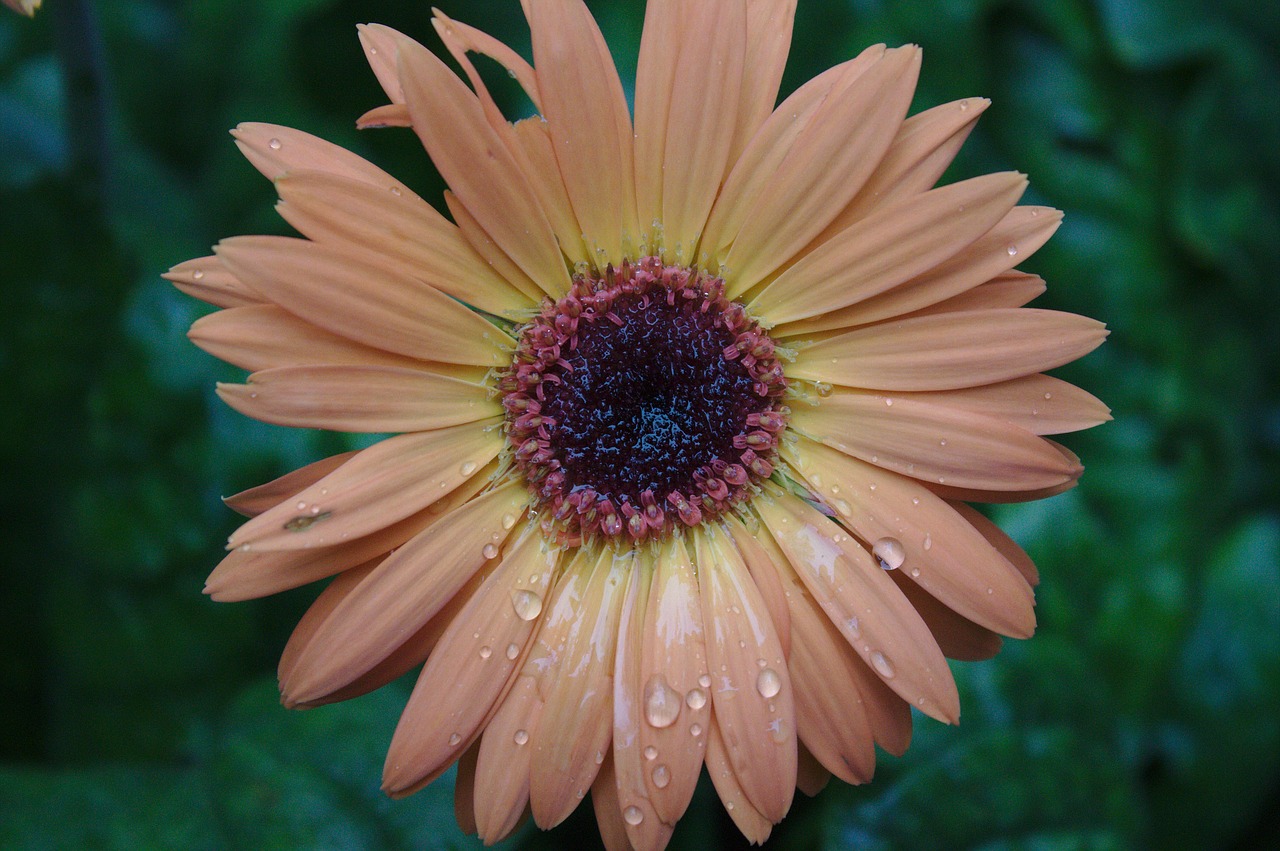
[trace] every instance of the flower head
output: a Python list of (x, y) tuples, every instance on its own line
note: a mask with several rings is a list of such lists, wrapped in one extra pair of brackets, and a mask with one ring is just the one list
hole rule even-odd
[[(1043, 436), (1088, 427), (1109, 418), (1095, 398), (1042, 372), (1087, 354), (1106, 334), (1092, 319), (1025, 307), (1044, 282), (1015, 268), (1057, 229), (1057, 211), (1017, 204), (1027, 182), (1015, 173), (989, 175), (933, 188), (988, 103), (966, 99), (907, 117), (920, 63), (919, 49), (874, 47), (804, 84), (775, 108), (795, 5), (790, 2), (648, 4), (632, 115), (604, 41), (581, 0), (526, 1), (534, 64), (480, 31), (436, 13), (435, 26), (471, 85), (424, 47), (385, 26), (360, 29), (367, 56), (390, 101), (360, 119), (363, 126), (411, 126), (451, 188), (444, 199), (453, 221), (377, 167), (331, 144), (282, 126), (241, 125), (236, 143), (279, 190), (282, 214), (304, 238), (238, 237), (168, 273), (180, 288), (223, 309), (192, 326), (196, 344), (253, 374), (217, 391), (235, 409), (275, 424), (396, 435), (312, 465), (227, 500), (247, 517), (206, 588), (218, 600), (250, 599), (333, 576), (293, 634), (279, 666), (285, 704), (311, 706), (362, 694), (423, 665), (388, 752), (383, 788), (404, 796), (458, 763), (459, 817), (490, 843), (513, 831), (528, 807), (542, 828), (561, 822), (589, 792), (607, 844), (659, 849), (686, 808), (703, 765), (744, 835), (760, 842), (788, 810), (796, 787), (812, 794), (832, 775), (854, 784), (871, 779), (875, 744), (897, 754), (908, 745), (912, 708), (948, 723), (959, 719), (958, 697), (945, 658), (980, 659), (1033, 630), (1034, 566), (1008, 538), (965, 502), (1035, 500), (1071, 488), (1082, 470), (1075, 456)], [(501, 114), (468, 58), (475, 51), (500, 62), (520, 83), (540, 114), (513, 124)]]

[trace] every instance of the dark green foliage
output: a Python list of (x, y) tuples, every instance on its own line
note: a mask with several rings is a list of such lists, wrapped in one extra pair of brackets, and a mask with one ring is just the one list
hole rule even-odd
[[(355, 39), (356, 22), (380, 20), (438, 46), (421, 0), (144, 0), (127, 3), (49, 0), (33, 22), (0, 9), (0, 366), (5, 414), (0, 419), (0, 507), (4, 533), (0, 608), (0, 848), (471, 848), (453, 822), (450, 777), (407, 801), (389, 802), (378, 790), (382, 758), (407, 690), (402, 684), (350, 703), (295, 714), (279, 708), (271, 681), (278, 652), (313, 590), (236, 606), (211, 603), (199, 591), (236, 520), (218, 498), (350, 445), (345, 438), (266, 427), (230, 412), (213, 397), (213, 382), (238, 376), (187, 343), (184, 330), (204, 310), (157, 278), (167, 268), (233, 233), (283, 232), (268, 184), (241, 159), (225, 132), (240, 121), (272, 121), (312, 131), (368, 156), (433, 200), (444, 187), (409, 132), (356, 132), (354, 117), (383, 100)], [(1113, 336), (1100, 351), (1060, 372), (1112, 405), (1115, 423), (1065, 439), (1089, 467), (1079, 489), (1041, 504), (1000, 507), (992, 513), (1040, 564), (1039, 634), (988, 663), (956, 665), (965, 721), (956, 729), (919, 719), (913, 747), (864, 789), (833, 785), (815, 800), (800, 799), (769, 845), (776, 848), (955, 849), (1269, 848), (1280, 845), (1280, 329), (1280, 12), (1257, 0), (846, 0), (802, 0), (785, 91), (873, 42), (919, 42), (926, 51), (917, 109), (974, 94), (994, 101), (947, 179), (1012, 168), (1031, 175), (1031, 199), (1067, 211), (1062, 230), (1026, 267), (1050, 281), (1042, 304), (1106, 320)], [(674, 836), (676, 850), (742, 845), (707, 786)], [(528, 52), (517, 0), (439, 1), (442, 8)], [(641, 3), (591, 2), (629, 81), (642, 19)], [(510, 848), (592, 847), (595, 825), (586, 807), (551, 835), (523, 830)], [(514, 116), (529, 110), (500, 70), (482, 68)]]

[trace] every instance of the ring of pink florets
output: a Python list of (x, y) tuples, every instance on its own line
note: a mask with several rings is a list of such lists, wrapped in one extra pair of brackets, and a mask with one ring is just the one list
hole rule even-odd
[[(724, 280), (697, 270), (664, 264), (657, 256), (607, 267), (603, 277), (574, 275), (570, 292), (558, 301), (545, 299), (539, 314), (520, 330), (512, 366), (498, 379), (515, 465), (521, 470), (542, 511), (544, 531), (564, 543), (575, 546), (599, 536), (639, 542), (664, 536), (679, 524), (691, 527), (729, 511), (774, 471), (777, 446), (790, 412), (782, 403), (787, 382), (773, 342), (740, 304), (726, 299)], [(697, 303), (697, 309), (732, 341), (718, 353), (724, 360), (738, 363), (749, 374), (753, 399), (741, 431), (732, 438), (732, 450), (693, 470), (690, 487), (659, 494), (648, 488), (635, 498), (600, 492), (589, 484), (568, 487), (563, 462), (556, 445), (556, 419), (543, 413), (547, 383), (560, 383), (573, 368), (564, 358), (596, 322), (623, 323), (611, 308), (624, 297), (638, 297), (643, 308), (660, 298), (672, 307), (680, 300)]]

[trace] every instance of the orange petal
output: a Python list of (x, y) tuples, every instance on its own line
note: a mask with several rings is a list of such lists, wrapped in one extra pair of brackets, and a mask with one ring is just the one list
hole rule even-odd
[[(547, 616), (549, 625), (560, 618), (571, 617), (572, 621), (564, 631), (564, 643), (555, 647), (543, 677), (544, 709), (533, 740), (531, 806), (535, 823), (547, 830), (569, 816), (589, 789), (608, 750), (613, 726), (612, 685), (620, 608), (626, 588), (625, 579), (634, 562), (634, 553), (617, 554), (607, 549), (602, 552), (583, 585), (580, 599), (562, 594)], [(531, 661), (536, 658), (543, 648), (535, 647)]]
[[(770, 115), (751, 138), (743, 152), (736, 159), (708, 220), (700, 249), (700, 256), (706, 255), (711, 267), (721, 262), (753, 208), (758, 205), (768, 183), (833, 90), (841, 90), (878, 61), (884, 53), (884, 45), (867, 48), (857, 57), (833, 68), (803, 84)], [(741, 291), (729, 280), (729, 296), (736, 297)]]
[(537, 116), (517, 122), (514, 126), (514, 144), (519, 147), (519, 155), (527, 166), (526, 173), (547, 215), (566, 260), (571, 264), (594, 261), (583, 240), (583, 231), (575, 215), (561, 176), (547, 124)]
[(421, 370), (392, 367), (328, 365), (277, 368), (253, 373), (245, 385), (218, 384), (218, 396), (242, 414), (279, 425), (340, 431), (380, 433), (422, 431), (453, 426), (501, 415), (503, 411), (484, 386)]
[(682, 0), (653, 0), (646, 4), (635, 82), (634, 158), (638, 216), (642, 228), (647, 234), (654, 224), (661, 224), (666, 144), (672, 95), (676, 85), (676, 71), (681, 44), (690, 34), (685, 25), (687, 6)]
[(812, 754), (802, 743), (798, 747), (797, 788), (808, 797), (814, 797), (824, 789), (832, 777), (832, 772), (828, 771)]
[(277, 237), (238, 237), (222, 241), (216, 248), (219, 258), (239, 277), (290, 312), (326, 330), (367, 345), (424, 360), (491, 366), (505, 366), (515, 343), (503, 331), (445, 294), (408, 276), (372, 265), (357, 253), (300, 239)]
[(926, 486), (937, 495), (947, 500), (981, 503), (1006, 503), (1036, 501), (1060, 494), (1075, 487), (1083, 470), (1079, 457), (1068, 449), (1048, 438), (1042, 438), (1045, 445), (1057, 452), (1067, 466), (1074, 470), (1073, 477), (1057, 485), (1039, 488), (990, 490), (943, 483), (925, 482)]
[(896, 320), (856, 329), (807, 345), (801, 344), (795, 361), (786, 367), (786, 376), (868, 389), (904, 391), (948, 390), (988, 385), (1041, 372), (1076, 360), (1100, 345), (1107, 335), (1104, 324), (1072, 313), (1024, 308), (955, 312)]
[[(507, 550), (498, 566), (453, 618), (421, 672), (391, 744), (387, 764), (411, 766), (418, 772), (429, 773), (452, 762), (467, 744), (480, 734), (495, 705), (499, 703), (523, 661), (525, 647), (534, 630), (547, 587), (559, 561), (560, 550), (547, 548), (536, 523), (529, 523)], [(403, 783), (398, 774), (386, 777)]]
[(225, 268), (216, 256), (207, 256), (186, 261), (175, 266), (162, 276), (174, 284), (176, 288), (190, 296), (218, 307), (229, 308), (259, 304), (263, 299), (240, 281)]
[(1022, 307), (1044, 293), (1046, 289), (1044, 280), (1036, 275), (1011, 270), (969, 290), (906, 315), (919, 316), (955, 311)]
[(923, 621), (871, 556), (836, 524), (796, 497), (784, 494), (775, 499), (757, 501), (757, 510), (798, 575), (836, 627), (872, 670), (896, 693), (930, 716), (952, 724), (959, 718), (958, 694), (947, 664)]
[(461, 301), (496, 315), (510, 317), (533, 306), (533, 302), (492, 271), (452, 224), (416, 195), (396, 189), (379, 189), (348, 178), (317, 172), (296, 172), (279, 179), (276, 185), (282, 201), (278, 208), (283, 218), (310, 239), (374, 253), (394, 271), (405, 273)]
[(750, 211), (724, 260), (733, 278), (733, 294), (745, 292), (796, 254), (821, 232), (865, 183), (893, 139), (912, 99), (919, 68), (920, 50), (913, 46), (886, 51), (880, 60), (851, 83), (846, 90), (827, 98), (760, 192), (767, 201)]
[(943, 654), (948, 658), (963, 661), (982, 661), (993, 657), (1001, 650), (1002, 640), (998, 634), (982, 627), (963, 617), (924, 590), (901, 572), (895, 570), (889, 574), (925, 622)]
[(1057, 229), (1063, 215), (1050, 208), (1021, 206), (1014, 208), (988, 232), (945, 262), (892, 289), (841, 309), (773, 329), (774, 336), (792, 336), (866, 324), (911, 313), (967, 291), (1009, 270), (1041, 247)]
[(541, 715), (543, 703), (539, 694), (535, 676), (519, 676), (484, 731), (477, 760), (475, 807), (478, 835), (486, 845), (491, 845), (509, 836), (523, 820), (529, 802), (531, 748), (528, 743)]
[(815, 241), (819, 243), (865, 217), (875, 209), (926, 191), (936, 184), (953, 160), (974, 127), (978, 118), (991, 103), (986, 98), (968, 98), (935, 107), (908, 118), (904, 121), (885, 156), (860, 192)]
[[(496, 558), (508, 531), (505, 518), (520, 515), (528, 498), (521, 485), (513, 483), (474, 499), (445, 516), (394, 552), (334, 610), (308, 645), (289, 679), (289, 692), (301, 703), (337, 689), (365, 671), (385, 648), (396, 647), (404, 637), (420, 630), (482, 566)], [(383, 781), (402, 789), (419, 778), (388, 773)], [(416, 771), (419, 765), (399, 767), (400, 772)]]
[(780, 643), (765, 606), (738, 551), (726, 534), (708, 526), (695, 536), (697, 566), (704, 622), (707, 627), (707, 658), (711, 671), (710, 695), (715, 717), (737, 780), (753, 807), (773, 823), (780, 821), (790, 807), (795, 788), (796, 765), (795, 710), (791, 681)]
[(775, 563), (779, 555), (762, 545), (758, 538), (748, 533), (740, 521), (734, 518), (725, 523), (739, 551), (764, 602), (779, 638), (784, 657), (789, 660), (791, 652), (790, 612), (786, 598), (786, 591), (779, 578)]
[(660, 820), (673, 825), (683, 814), (692, 797), (703, 761), (706, 737), (693, 732), (708, 728), (711, 698), (706, 684), (709, 673), (698, 578), (683, 541), (672, 539), (659, 549), (652, 571), (652, 587), (640, 616), (642, 622), (639, 646), (631, 650), (638, 656), (638, 670), (633, 685), (631, 712), (637, 716), (636, 752), (645, 758), (640, 765), (644, 787)]
[(363, 451), (335, 471), (297, 495), (297, 501), (285, 502), (249, 521), (232, 535), (228, 546), (233, 549), (249, 545), (255, 550), (265, 551), (329, 545), (374, 532), (423, 509), (451, 492), (492, 460), (503, 447), (503, 437), (494, 422), (391, 437)]
[(844, 781), (855, 785), (871, 779), (875, 766), (874, 738), (859, 689), (857, 669), (866, 667), (814, 601), (781, 552), (768, 554), (776, 548), (768, 535), (753, 536), (741, 524), (731, 527), (734, 539), (745, 556), (752, 551), (764, 554), (769, 564), (753, 571), (753, 576), (767, 569), (781, 588), (795, 640), (788, 665), (795, 691), (797, 734), (812, 755)]
[(273, 304), (253, 304), (219, 311), (198, 319), (187, 333), (190, 340), (206, 352), (236, 366), (252, 371), (277, 367), (324, 363), (413, 367), (423, 364), (420, 360), (370, 347), (323, 330)]
[(433, 9), (433, 24), (454, 56), (458, 57), (457, 50), (480, 53), (497, 62), (516, 80), (537, 109), (541, 112), (539, 87), (533, 67), (511, 48), (495, 38), (480, 30), (450, 18), (438, 9)]
[(719, 728), (718, 721), (714, 716), (707, 733), (708, 739), (706, 758), (707, 770), (715, 788), (728, 814), (745, 838), (753, 844), (762, 844), (770, 835), (773, 823), (756, 809), (745, 793), (740, 782)]
[(566, 292), (570, 283), (568, 273), (546, 218), (531, 187), (507, 147), (487, 119), (478, 99), (436, 56), (417, 43), (403, 37), (397, 39), (400, 76), (417, 134), (449, 187), (492, 240), (543, 290), (554, 296)]
[(848, 454), (911, 477), (953, 486), (1001, 490), (1018, 490), (1053, 487), (1078, 478), (1081, 469), (1060, 454), (1048, 441), (1010, 423), (906, 396), (889, 396), (852, 392), (837, 392), (813, 407), (799, 406), (792, 412), (792, 426), (802, 434)]
[(988, 385), (941, 392), (910, 394), (912, 398), (953, 407), (1012, 423), (1038, 435), (1059, 434), (1093, 427), (1111, 419), (1109, 408), (1090, 394), (1066, 382), (1044, 375), (1031, 375), (1025, 377)]
[(358, 129), (375, 129), (395, 127), (402, 128), (412, 127), (412, 120), (407, 105), (399, 103), (381, 105), (367, 111), (357, 118), (356, 125)]
[(796, 4), (795, 0), (747, 0), (747, 40), (741, 92), (729, 158), (730, 165), (736, 162), (755, 134), (774, 110), (791, 42)]
[(307, 133), (283, 126), (261, 123), (241, 123), (231, 133), (243, 154), (260, 172), (273, 181), (293, 171), (321, 171), (365, 182), (384, 189), (399, 188), (403, 192), (410, 191), (384, 171), (356, 154), (327, 141)]
[(1004, 635), (1028, 637), (1035, 628), (1034, 597), (1030, 588), (1007, 561), (971, 525), (919, 482), (883, 470), (804, 439), (785, 451), (794, 470), (829, 504), (861, 539), (873, 547), (878, 541), (895, 541), (903, 557), (899, 570), (939, 600), (968, 619)]
[(737, 115), (743, 76), (747, 35), (747, 19), (745, 3), (700, 3), (691, 5), (685, 18), (666, 128), (666, 144), (660, 168), (663, 174), (662, 217), (665, 246), (663, 253), (669, 261), (687, 266), (694, 258), (699, 238), (728, 168), (735, 123), (724, 119), (728, 115)]
[(975, 178), (905, 198), (835, 235), (776, 278), (751, 303), (752, 312), (777, 325), (834, 311), (895, 287), (942, 264), (990, 230), (1016, 203), (1026, 186), (1026, 179), (1017, 173), (1001, 173)]
[(484, 230), (479, 223), (459, 200), (450, 192), (445, 190), (444, 197), (447, 208), (457, 224), (462, 235), (469, 245), (477, 252), (496, 274), (506, 281), (532, 301), (539, 302), (545, 295), (541, 287), (528, 276), (502, 249)]
[[(655, 810), (650, 788), (660, 791), (669, 785), (670, 769), (654, 745), (645, 745), (641, 738), (646, 729), (642, 663), (642, 654), (648, 650), (645, 633), (645, 612), (650, 606), (650, 583), (654, 573), (651, 555), (643, 551), (637, 554), (638, 564), (631, 570), (620, 614), (613, 682), (613, 746), (593, 786), (593, 804), (607, 844), (621, 848), (664, 848), (673, 822), (665, 822)], [(681, 695), (674, 694), (663, 705), (665, 711), (673, 703), (678, 711)], [(692, 776), (695, 782), (701, 765), (701, 750)], [(660, 785), (651, 783), (655, 776), (661, 781)]]
[(364, 49), (367, 60), (384, 91), (393, 104), (403, 104), (405, 100), (398, 73), (396, 60), (397, 50), (397, 37), (402, 35), (389, 27), (357, 24), (358, 36)]
[(356, 454), (352, 451), (331, 456), (306, 465), (269, 482), (246, 490), (223, 499), (224, 504), (246, 517), (254, 517), (297, 494), (340, 466)]
[(633, 157), (633, 135), (629, 110), (613, 60), (595, 21), (581, 0), (540, 0), (525, 7), (531, 30), (534, 60), (543, 110), (568, 194), (597, 268), (602, 269), (607, 262), (618, 266), (625, 257), (633, 256), (641, 235), (637, 224)]
[[(377, 566), (381, 559), (375, 558), (351, 568), (336, 576), (315, 599), (296, 625), (282, 652), (278, 665), (278, 678), (281, 683), (285, 682), (296, 665), (305, 648), (331, 613)], [(283, 701), (287, 706), (295, 702), (285, 697)]]
[(458, 761), (458, 768), (455, 782), (454, 801), (454, 810), (455, 818), (460, 828), (465, 834), (474, 835), (477, 831), (475, 811), (475, 788), (476, 762), (478, 757), (479, 741), (472, 744)]
[(971, 506), (958, 502), (950, 502), (951, 507), (963, 517), (994, 547), (1016, 568), (1030, 586), (1034, 587), (1039, 584), (1039, 576), (1037, 568), (1025, 551), (991, 520)]

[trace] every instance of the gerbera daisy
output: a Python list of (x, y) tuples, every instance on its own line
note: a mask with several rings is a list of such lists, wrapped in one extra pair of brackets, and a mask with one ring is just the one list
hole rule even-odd
[[(216, 600), (246, 600), (333, 576), (286, 645), (278, 673), (286, 706), (312, 706), (363, 694), (423, 665), (389, 748), (382, 785), (396, 797), (420, 789), (457, 762), (457, 815), (488, 843), (510, 834), (528, 811), (543, 829), (561, 822), (590, 793), (604, 839), (612, 847), (662, 848), (687, 805), (704, 764), (732, 819), (759, 843), (788, 810), (796, 787), (812, 794), (832, 775), (853, 784), (872, 777), (875, 744), (897, 754), (907, 747), (913, 709), (952, 724), (960, 709), (946, 658), (980, 659), (1033, 630), (1034, 566), (1012, 542), (965, 502), (1029, 500), (1070, 489), (1082, 471), (1075, 455), (1043, 437), (1107, 420), (1107, 408), (1080, 389), (1040, 373), (1090, 352), (1106, 335), (1097, 321), (1026, 306), (1044, 282), (1013, 267), (1045, 243), (1061, 219), (1054, 209), (1017, 205), (1027, 183), (1019, 173), (992, 174), (932, 189), (988, 103), (973, 98), (907, 116), (920, 64), (920, 49), (874, 47), (807, 82), (775, 108), (795, 2), (648, 4), (631, 115), (606, 43), (581, 0), (525, 0), (534, 64), (486, 34), (436, 13), (434, 25), (471, 86), (423, 46), (384, 26), (362, 26), (359, 37), (390, 102), (365, 115), (362, 126), (411, 126), (446, 181), (449, 219), (392, 177), (353, 154), (293, 129), (250, 123), (234, 131), (241, 150), (279, 189), (281, 213), (304, 237), (235, 237), (168, 273), (182, 290), (224, 309), (194, 323), (191, 339), (252, 375), (217, 392), (234, 409), (274, 424), (393, 435), (366, 449), (326, 459), (227, 500), (250, 519), (233, 536), (206, 589)], [(468, 55), (492, 57), (519, 82), (540, 114), (511, 124), (499, 111)]]

